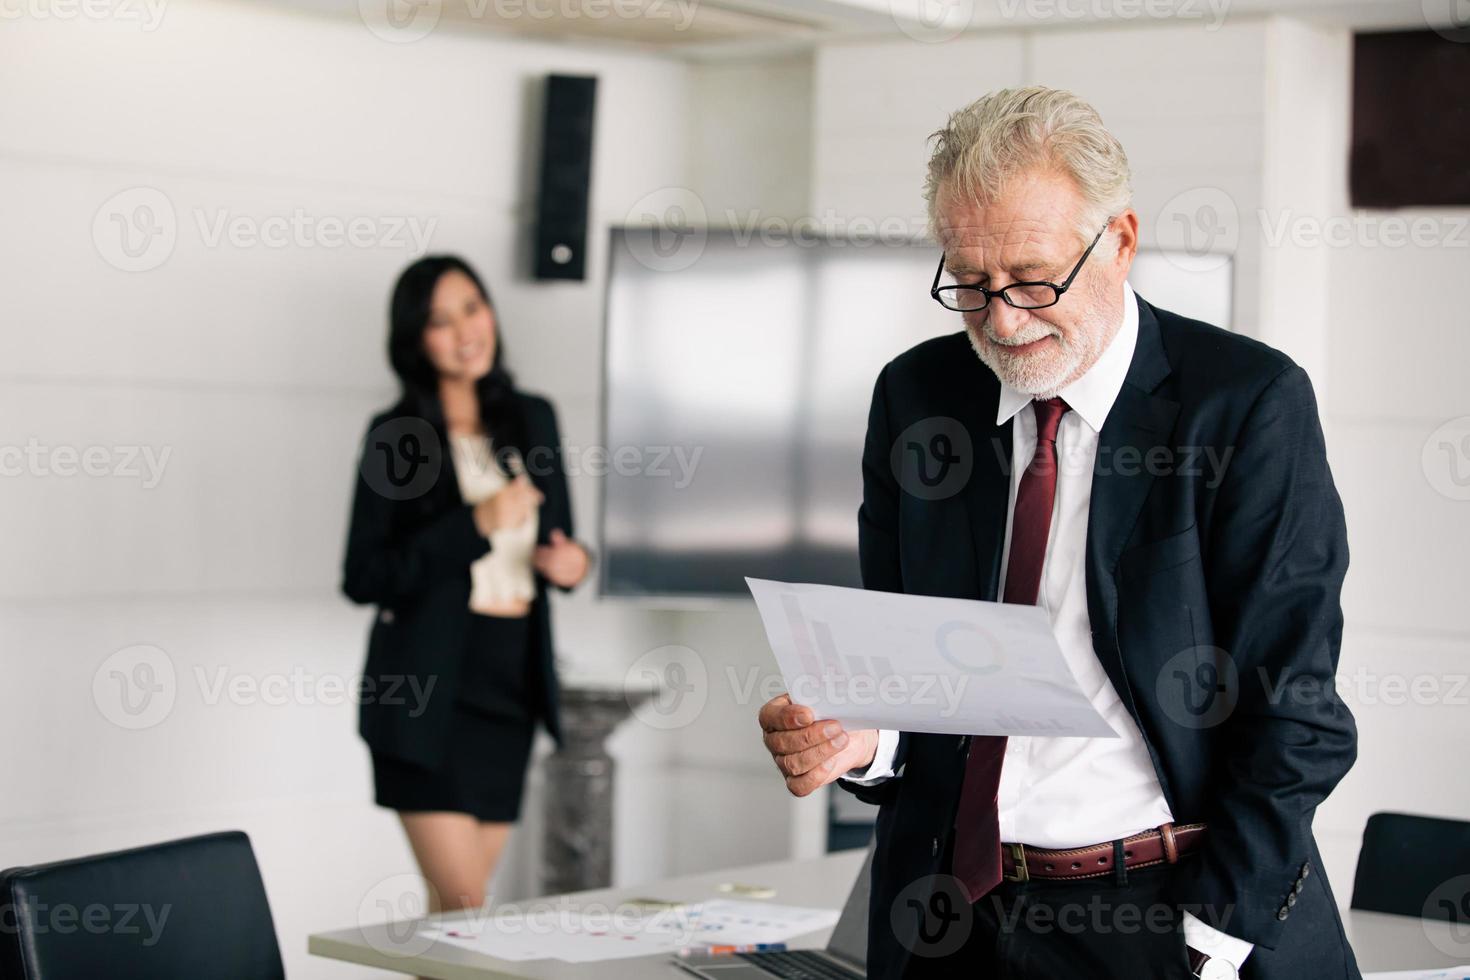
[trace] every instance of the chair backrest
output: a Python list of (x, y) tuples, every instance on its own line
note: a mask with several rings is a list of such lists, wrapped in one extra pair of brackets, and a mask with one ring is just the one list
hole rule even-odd
[(69, 980), (102, 976), (114, 980), (196, 980), (225, 976), (239, 980), (283, 980), (284, 972), (266, 894), (248, 837), (243, 832), (225, 832), (0, 873), (0, 980)]
[(1470, 924), (1470, 822), (1397, 813), (1376, 813), (1368, 819), (1355, 876), (1351, 908)]

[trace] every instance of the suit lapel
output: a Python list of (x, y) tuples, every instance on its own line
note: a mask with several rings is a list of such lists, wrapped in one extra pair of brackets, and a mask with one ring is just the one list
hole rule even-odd
[(1012, 445), (1012, 421), (996, 425), (1000, 389), (995, 377), (976, 357), (967, 359), (978, 382), (966, 389), (985, 393), (964, 400), (955, 414), (971, 437), (974, 466), (962, 492), (973, 545), (975, 587), (972, 596), (991, 601), (996, 601), (1001, 571), (1001, 560), (1008, 515)]
[[(1098, 652), (1116, 688), (1125, 691), (1115, 639), (1117, 620), (1117, 591), (1113, 575), (1117, 560), (1139, 518), (1154, 479), (1145, 462), (1151, 447), (1168, 445), (1179, 409), (1178, 403), (1153, 393), (1170, 372), (1153, 309), (1140, 298), (1138, 337), (1127, 377), (1099, 435), (1099, 450), (1093, 478), (1086, 547), (1088, 605)], [(975, 588), (967, 594), (994, 602), (997, 598), (1008, 512), (1012, 457), (1012, 421), (996, 425), (1000, 385), (978, 359), (963, 358), (956, 361), (968, 368), (954, 386), (941, 386), (937, 389), (961, 393), (949, 413), (963, 424), (971, 440), (974, 465), (962, 494), (975, 562), (969, 571)], [(963, 595), (968, 590), (955, 590), (950, 594)]]
[(1147, 463), (1150, 448), (1168, 446), (1180, 405), (1153, 393), (1170, 372), (1159, 333), (1158, 321), (1151, 307), (1139, 298), (1138, 340), (1126, 379), (1100, 433), (1098, 454), (1093, 476), (1087, 535), (1086, 562), (1088, 604), (1096, 651), (1116, 690), (1133, 706), (1116, 639), (1118, 599), (1115, 571), (1119, 557), (1141, 514), (1155, 477)]

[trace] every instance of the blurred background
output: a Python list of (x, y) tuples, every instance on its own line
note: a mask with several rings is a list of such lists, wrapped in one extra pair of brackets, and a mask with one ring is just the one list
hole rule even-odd
[[(855, 547), (861, 429), (876, 368), (915, 341), (961, 327), (927, 298), (937, 248), (923, 240), (926, 139), (955, 110), (994, 88), (1036, 83), (1071, 89), (1094, 104), (1128, 151), (1154, 288), (1138, 292), (1280, 347), (1308, 369), (1317, 391), (1352, 545), (1339, 690), (1361, 724), (1360, 760), (1315, 821), (1331, 878), (1344, 895), (1367, 815), (1380, 808), (1470, 818), (1470, 783), (1420, 768), (1470, 739), (1470, 388), (1466, 387), (1470, 206), (1462, 172), (1394, 172), (1378, 155), (1461, 140), (1470, 129), (1464, 4), (1295, 0), (1001, 0), (948, 4), (873, 0), (276, 0), (0, 0), (0, 543), (0, 868), (239, 826), (253, 837), (291, 977), (341, 977), (371, 972), (305, 956), (306, 934), (405, 911), (417, 871), (393, 813), (376, 808), (351, 696), (371, 615), (337, 592), (347, 509), (364, 424), (396, 396), (385, 355), (387, 293), (400, 270), (424, 252), (459, 252), (487, 278), (517, 381), (558, 406), (579, 536), (600, 553), (594, 582), (552, 600), (566, 684), (665, 685), (659, 712), (638, 711), (614, 733), (616, 883), (821, 853), (864, 819), (825, 796), (791, 799), (761, 746), (754, 714), (780, 682), (753, 605), (729, 572), (750, 565), (738, 549), (765, 540), (768, 577), (794, 566), (768, 550), (806, 542), (807, 575), (840, 579)], [(707, 524), (654, 505), (607, 463), (610, 449), (780, 439), (795, 419), (826, 448), (807, 481), (708, 535), (696, 574), (659, 558)], [(548, 74), (596, 78), (583, 278), (538, 279), (535, 251)], [(876, 229), (887, 261), (816, 293), (850, 302), (817, 321), (784, 313), (810, 345), (766, 362), (766, 344), (783, 344), (779, 275), (755, 288), (717, 284), (745, 256), (813, 255)], [(538, 894), (541, 770), (532, 769), (526, 814), (493, 886), (497, 900)], [(702, 241), (693, 267), (617, 258), (629, 227)], [(670, 500), (716, 502), (722, 455), (710, 452), (702, 491)], [(806, 537), (782, 522), (805, 492), (830, 502), (804, 511)], [(715, 423), (688, 412), (717, 393)]]

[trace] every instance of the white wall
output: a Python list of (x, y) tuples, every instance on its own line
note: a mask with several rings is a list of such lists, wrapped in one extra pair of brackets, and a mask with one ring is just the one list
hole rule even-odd
[[(39, 451), (0, 482), (0, 536), (9, 557), (0, 574), (0, 732), (9, 749), (0, 763), (0, 866), (32, 863), (232, 826), (253, 834), (292, 977), (343, 977), (364, 972), (305, 957), (306, 933), (382, 916), (379, 901), (411, 908), (413, 863), (392, 814), (372, 806), (369, 767), (342, 689), (287, 691), (284, 704), (212, 698), (219, 677), (347, 684), (360, 669), (367, 618), (335, 592), (357, 444), (369, 414), (393, 396), (383, 351), (388, 289), (417, 250), (407, 242), (381, 239), (401, 217), (430, 228), (429, 249), (464, 253), (490, 282), (521, 383), (556, 400), (569, 446), (596, 442), (604, 230), (650, 188), (687, 181), (688, 68), (651, 56), (437, 33), (414, 44), (385, 44), (356, 21), (316, 19), (247, 3), (169, 4), (154, 29), (124, 20), (6, 18), (0, 40), (0, 276), (0, 446)], [(521, 273), (540, 124), (537, 79), (547, 71), (597, 73), (599, 87), (590, 276), (585, 284), (534, 285)], [(668, 770), (679, 735), (632, 727), (618, 736), (617, 753), (639, 757), (620, 785), (617, 857), (622, 881), (682, 869), (666, 843), (682, 814)], [(620, 677), (637, 655), (681, 636), (678, 615), (596, 602), (587, 593), (556, 599), (560, 642), (573, 676)], [(309, 221), (369, 219), (374, 238), (366, 247), (236, 245), (206, 237), (218, 216), (253, 224), (299, 212)], [(146, 644), (174, 706), (150, 728), (128, 731), (110, 672)], [(536, 776), (527, 814), (495, 889), (502, 897), (535, 892)], [(110, 213), (174, 229), (140, 257), (162, 261), (149, 271), (128, 271)], [(580, 534), (595, 541), (595, 481), (579, 474), (572, 487)], [(144, 449), (164, 459), (160, 480), (126, 475), (125, 454)], [(92, 476), (57, 474), (90, 446)]]
[[(949, 114), (995, 88), (1039, 83), (1070, 89), (1094, 104), (1130, 155), (1143, 243), (1228, 248), (1237, 241), (1235, 299), (1238, 329), (1254, 332), (1259, 310), (1259, 253), (1253, 234), (1235, 227), (1217, 240), (1201, 225), (1200, 208), (1222, 201), (1249, 221), (1260, 203), (1265, 74), (1265, 27), (1262, 21), (1243, 20), (1210, 31), (1194, 23), (984, 33), (941, 43), (877, 41), (825, 45), (818, 52), (813, 192), (814, 208), (879, 219), (894, 216), (924, 227), (923, 181), (931, 144), (926, 137), (943, 126)], [(1160, 85), (1161, 78), (1187, 78), (1187, 84)], [(1187, 220), (1184, 233), (1175, 222)]]
[(1360, 760), (1319, 816), (1318, 825), (1345, 832), (1360, 827), (1370, 813), (1386, 809), (1470, 820), (1470, 784), (1462, 776), (1461, 754), (1470, 737), (1470, 609), (1465, 600), (1470, 577), (1465, 557), (1470, 551), (1470, 394), (1462, 367), (1470, 361), (1464, 304), (1452, 291), (1470, 275), (1470, 208), (1410, 208), (1393, 211), (1354, 211), (1344, 206), (1325, 215), (1322, 224), (1340, 245), (1316, 245), (1328, 260), (1329, 394), (1324, 406), (1331, 458), (1346, 511), (1352, 555), (1344, 596), (1346, 619), (1340, 687), (1360, 725)]
[(748, 62), (720, 61), (691, 67), (690, 178), (712, 225), (770, 217), (795, 219), (808, 214), (812, 147), (811, 130), (813, 81), (811, 54), (803, 53)]

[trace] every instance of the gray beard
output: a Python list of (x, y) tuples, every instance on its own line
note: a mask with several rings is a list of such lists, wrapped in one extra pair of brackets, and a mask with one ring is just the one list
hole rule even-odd
[(997, 356), (994, 342), (986, 346), (977, 341), (975, 332), (966, 327), (966, 335), (978, 358), (1005, 384), (1037, 400), (1045, 400), (1057, 396), (1062, 389), (1086, 372), (1097, 361), (1111, 336), (1105, 336), (1106, 327), (1101, 314), (1089, 315), (1078, 334), (1076, 342), (1067, 346), (1060, 336), (1053, 336), (1063, 347), (1064, 364), (1051, 376), (1036, 377), (1032, 374), (1015, 371), (1016, 361)]
[[(1016, 390), (1040, 400), (1054, 397), (1069, 381), (1076, 372), (1077, 364), (1076, 358), (1069, 356), (1053, 376), (1037, 377), (1030, 373), (1015, 370), (1018, 365), (1014, 359), (998, 355), (994, 346), (985, 346), (977, 341), (974, 332), (966, 330), (972, 348), (983, 364), (1003, 382)], [(1063, 355), (1071, 355), (1071, 349), (1063, 347)]]

